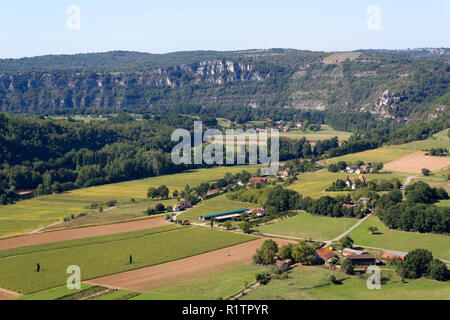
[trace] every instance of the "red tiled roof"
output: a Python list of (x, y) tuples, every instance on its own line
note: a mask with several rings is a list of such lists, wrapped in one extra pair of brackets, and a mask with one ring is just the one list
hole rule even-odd
[(336, 254), (331, 251), (331, 250), (327, 248), (323, 248), (316, 251), (316, 252), (322, 259), (326, 261), (336, 256)]

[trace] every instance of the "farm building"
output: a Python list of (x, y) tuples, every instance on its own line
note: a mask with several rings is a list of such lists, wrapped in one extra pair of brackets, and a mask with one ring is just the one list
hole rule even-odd
[(333, 251), (328, 248), (322, 248), (318, 250), (317, 249), (316, 253), (318, 257), (320, 257), (319, 261), (320, 260), (321, 260), (325, 263), (330, 263), (335, 256), (336, 258), (336, 254)]
[(342, 250), (342, 254), (345, 256), (354, 255), (360, 255), (366, 253), (364, 252), (359, 250), (355, 250), (350, 248), (346, 248)]
[[(200, 221), (211, 220), (209, 219), (222, 220), (231, 219), (232, 217), (236, 217), (245, 212), (249, 210), (248, 208), (243, 208), (241, 209), (232, 210), (218, 213), (217, 213), (205, 215), (200, 216), (199, 219)], [(225, 219), (222, 217), (227, 216)]]
[(275, 260), (275, 264), (280, 267), (283, 266), (290, 266), (292, 264), (292, 260), (290, 259), (279, 259), (279, 258)]
[(349, 255), (345, 257), (351, 261), (353, 266), (357, 265), (358, 266), (366, 266), (375, 265), (376, 263), (376, 257), (374, 256), (375, 255), (363, 253), (365, 254), (355, 255)]
[(386, 260), (389, 259), (400, 258), (398, 259), (404, 260), (405, 256), (406, 258), (407, 253), (395, 251), (389, 250), (384, 250), (382, 253), (381, 257)]
[(254, 208), (256, 209), (252, 209), (246, 212), (249, 214), (254, 215), (258, 217), (261, 217), (266, 215), (266, 210), (262, 208)]
[(251, 177), (250, 180), (251, 183), (258, 183), (263, 184), (267, 183), (267, 178), (263, 177)]

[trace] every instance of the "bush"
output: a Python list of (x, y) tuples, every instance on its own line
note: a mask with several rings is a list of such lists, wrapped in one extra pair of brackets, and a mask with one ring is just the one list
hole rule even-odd
[(331, 275), (329, 278), (330, 283), (335, 284), (337, 284), (337, 280), (335, 275)]
[(270, 281), (271, 277), (269, 273), (259, 273), (255, 275), (257, 282), (263, 285), (265, 285)]
[(446, 281), (449, 277), (449, 271), (445, 263), (437, 259), (435, 259), (430, 263), (429, 267), (428, 274), (429, 277), (435, 280), (442, 281)]

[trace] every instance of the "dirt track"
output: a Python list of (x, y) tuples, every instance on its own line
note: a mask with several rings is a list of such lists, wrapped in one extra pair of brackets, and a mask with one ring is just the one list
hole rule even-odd
[(9, 300), (14, 299), (20, 296), (20, 294), (10, 291), (3, 289), (0, 288), (0, 300)]
[(155, 218), (150, 218), (127, 222), (98, 226), (86, 227), (71, 229), (31, 234), (16, 237), (8, 238), (0, 240), (0, 250), (15, 248), (39, 244), (92, 237), (112, 234), (142, 230), (160, 226), (168, 225), (169, 223), (162, 217), (157, 217)]
[[(256, 240), (226, 248), (170, 262), (121, 273), (90, 280), (85, 282), (91, 284), (100, 285), (113, 288), (137, 291), (144, 291), (195, 278), (204, 275), (211, 274), (228, 270), (250, 263), (254, 254), (266, 239)], [(295, 241), (280, 239), (274, 239), (280, 245)]]
[(422, 168), (426, 168), (433, 171), (444, 169), (450, 166), (450, 157), (444, 157), (426, 156), (424, 152), (416, 152), (411, 154), (401, 157), (385, 164), (383, 168), (385, 170), (404, 172), (416, 173), (420, 173)]

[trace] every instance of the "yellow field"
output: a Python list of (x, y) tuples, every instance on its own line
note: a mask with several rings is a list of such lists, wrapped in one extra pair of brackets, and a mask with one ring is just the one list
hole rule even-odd
[(326, 160), (326, 163), (335, 163), (339, 161), (345, 161), (349, 163), (355, 162), (359, 160), (366, 162), (380, 162), (385, 163), (396, 159), (414, 152), (413, 150), (409, 149), (405, 149), (395, 146), (391, 146), (387, 147), (383, 147), (375, 149), (365, 151), (332, 158)]
[(28, 232), (43, 227), (61, 220), (66, 217), (89, 211), (88, 206), (93, 203), (103, 203), (114, 198), (120, 203), (129, 203), (131, 198), (138, 200), (143, 200), (146, 196), (147, 189), (152, 186), (156, 187), (165, 184), (171, 192), (176, 189), (182, 189), (187, 183), (191, 186), (196, 186), (203, 182), (215, 180), (223, 177), (226, 172), (236, 173), (245, 169), (250, 172), (256, 172), (258, 166), (235, 166), (233, 167), (220, 167), (194, 170), (177, 174), (161, 176), (112, 184), (80, 189), (67, 192), (61, 194), (49, 195), (27, 200), (21, 201), (11, 205), (4, 206), (0, 206), (0, 238)]

